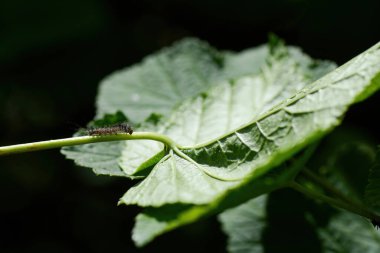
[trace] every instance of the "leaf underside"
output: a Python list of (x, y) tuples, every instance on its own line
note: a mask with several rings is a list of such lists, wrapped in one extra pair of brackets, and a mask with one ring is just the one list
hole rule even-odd
[[(103, 119), (105, 125), (112, 123), (106, 116), (121, 111), (136, 126), (135, 131), (146, 131), (163, 132), (162, 123), (167, 121), (171, 111), (188, 98), (195, 97), (221, 81), (259, 72), (268, 55), (268, 48), (264, 46), (244, 51), (238, 54), (226, 52), (218, 52), (206, 43), (195, 39), (186, 39), (147, 58), (141, 63), (123, 70), (116, 72), (108, 77), (101, 83), (97, 100), (97, 119)], [(109, 150), (107, 144), (99, 143), (89, 146), (83, 145), (74, 147), (64, 148), (63, 153), (69, 158), (75, 160), (78, 165), (93, 168), (95, 173), (99, 174), (124, 176), (134, 178), (133, 174), (145, 169), (151, 164), (142, 165), (162, 150), (162, 145), (156, 143), (152, 145), (152, 141), (135, 141), (133, 142), (124, 142), (120, 145), (114, 145)], [(164, 119), (157, 118), (151, 122), (152, 115), (163, 115)], [(96, 163), (105, 161), (104, 150), (108, 150), (107, 154), (107, 164)]]
[[(380, 50), (378, 45), (358, 57), (315, 82), (305, 87), (264, 113), (253, 116), (254, 120), (241, 127), (235, 129), (221, 137), (212, 140), (205, 144), (196, 144), (192, 147), (183, 150), (196, 163), (190, 163), (175, 154), (169, 154), (162, 163), (158, 164), (142, 183), (130, 189), (120, 201), (126, 204), (137, 204), (143, 206), (159, 206), (170, 203), (206, 204), (221, 196), (232, 187), (237, 187), (246, 180), (252, 179), (262, 174), (281, 163), (305, 146), (324, 135), (340, 123), (342, 117), (348, 106), (354, 103), (375, 86), (379, 86), (380, 56)], [(221, 125), (218, 121), (221, 117), (216, 109), (210, 109), (214, 101), (223, 100), (223, 96), (213, 98), (211, 90), (211, 96), (203, 98), (209, 106), (199, 106), (205, 109), (198, 113), (205, 118), (216, 132)], [(186, 110), (179, 108), (183, 117), (179, 117), (178, 126), (186, 127), (192, 122), (199, 126), (199, 121), (194, 120), (194, 117), (186, 118)], [(206, 177), (211, 175), (210, 180), (201, 180), (194, 186), (192, 182), (199, 171), (203, 171)], [(207, 188), (210, 181), (213, 186), (214, 190), (200, 199), (198, 189)], [(182, 168), (191, 171), (189, 175), (177, 181), (177, 174)], [(192, 115), (196, 114), (193, 105), (198, 103), (197, 97), (187, 108)], [(194, 135), (186, 134), (197, 137), (204, 128), (197, 130)], [(186, 179), (192, 187), (182, 187)], [(162, 195), (151, 195), (156, 191), (163, 191)], [(279, 81), (287, 81), (284, 76), (279, 75)], [(213, 135), (206, 128), (207, 136)], [(169, 136), (173, 137), (178, 131), (174, 131), (173, 136), (168, 132)], [(221, 89), (220, 85), (213, 89)], [(171, 179), (163, 181), (163, 177)], [(215, 112), (215, 118), (210, 115)], [(223, 179), (216, 181), (212, 178)]]
[[(146, 59), (140, 64), (112, 75), (102, 83), (98, 99), (98, 117), (121, 110), (137, 127), (135, 131), (143, 130), (154, 131), (167, 135), (182, 147), (183, 154), (164, 149), (163, 145), (149, 141), (123, 142), (110, 144), (100, 143), (62, 151), (81, 165), (93, 168), (97, 173), (130, 177), (146, 177), (143, 181), (133, 187), (121, 198), (120, 203), (152, 207), (152, 212), (138, 216), (136, 228), (133, 236), (139, 245), (145, 244), (155, 236), (184, 224), (192, 222), (215, 211), (232, 194), (249, 185), (262, 194), (279, 186), (271, 181), (267, 181), (275, 187), (260, 184), (267, 174), (305, 147), (329, 132), (340, 123), (343, 116), (349, 106), (366, 98), (380, 87), (380, 43), (360, 55), (334, 71), (334, 63), (313, 60), (296, 48), (279, 45), (270, 47), (264, 46), (237, 54), (220, 52), (197, 40), (185, 40)], [(170, 217), (160, 223), (158, 218), (165, 210), (167, 205), (181, 205)], [(151, 114), (161, 114), (160, 119), (154, 122), (144, 122)], [(283, 167), (280, 174), (289, 172)], [(113, 155), (104, 160), (104, 154)]]

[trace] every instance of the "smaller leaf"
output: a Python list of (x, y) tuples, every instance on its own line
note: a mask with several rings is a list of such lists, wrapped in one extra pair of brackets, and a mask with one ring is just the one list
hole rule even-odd
[(323, 244), (323, 253), (340, 252), (355, 253), (359, 252), (374, 253), (380, 252), (380, 233), (374, 229), (371, 223), (367, 220), (357, 215), (347, 212), (341, 211), (330, 219), (330, 221), (327, 227), (323, 227), (317, 228), (318, 234), (319, 234)]
[(136, 245), (136, 246), (141, 247), (145, 245), (151, 241), (156, 237), (179, 226), (186, 224), (198, 219), (200, 214), (204, 213), (208, 209), (203, 206), (195, 206), (179, 204), (173, 205), (167, 205), (163, 207), (157, 208), (149, 208), (145, 209), (142, 213), (138, 214), (135, 220), (135, 225), (132, 232), (132, 238)]
[[(380, 252), (380, 233), (374, 229), (369, 221), (357, 215), (342, 211), (335, 211), (330, 208), (322, 210), (322, 206), (309, 202), (301, 195), (292, 196), (283, 191), (279, 191), (269, 195), (269, 197), (263, 196), (259, 198), (253, 199), (235, 208), (226, 211), (219, 216), (224, 231), (228, 236), (228, 252), (233, 253), (295, 252), (310, 252), (327, 253), (340, 252), (348, 253), (369, 252), (371, 253)], [(271, 199), (274, 206), (271, 207)]]
[(235, 208), (226, 211), (219, 215), (219, 221), (221, 222), (223, 231), (228, 235), (228, 247), (227, 245), (228, 252), (242, 252), (261, 253), (265, 251), (261, 241), (262, 232), (266, 225), (266, 211), (267, 195), (264, 195), (251, 200)]

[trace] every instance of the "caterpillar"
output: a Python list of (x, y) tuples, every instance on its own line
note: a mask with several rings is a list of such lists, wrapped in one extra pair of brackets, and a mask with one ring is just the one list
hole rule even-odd
[(108, 126), (100, 127), (96, 127), (87, 129), (87, 134), (91, 136), (92, 136), (113, 135), (123, 133), (127, 133), (131, 135), (133, 132), (133, 130), (131, 126), (127, 123), (121, 123), (117, 124)]

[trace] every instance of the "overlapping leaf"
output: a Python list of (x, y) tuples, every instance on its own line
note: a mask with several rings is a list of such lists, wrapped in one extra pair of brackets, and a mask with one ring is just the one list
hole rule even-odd
[[(228, 236), (228, 251), (232, 253), (256, 253), (271, 252), (272, 242), (264, 238), (269, 237), (277, 242), (277, 249), (281, 248), (284, 252), (287, 247), (295, 249), (300, 249), (296, 252), (343, 252), (347, 253), (362, 252), (371, 252), (375, 253), (380, 251), (380, 233), (374, 229), (370, 222), (359, 216), (342, 211), (334, 213), (327, 214), (326, 221), (321, 224), (315, 221), (316, 217), (311, 213), (309, 213), (296, 203), (291, 204), (292, 208), (305, 213), (297, 216), (286, 217), (281, 211), (270, 214), (275, 217), (268, 217), (267, 196), (262, 197), (251, 200), (233, 209), (228, 210), (219, 216), (224, 231)], [(289, 236), (296, 234), (303, 237), (299, 237), (293, 243), (297, 243), (300, 245), (292, 245), (292, 242), (283, 239), (281, 233), (273, 232), (277, 230), (288, 230)], [(312, 246), (312, 234), (307, 234), (307, 223), (316, 229), (319, 241), (317, 245)], [(287, 218), (292, 219), (293, 227), (282, 227), (281, 220)], [(300, 247), (303, 241), (307, 242), (307, 249)], [(304, 229), (303, 234), (300, 235), (296, 229)], [(287, 205), (288, 199), (284, 199), (282, 205)], [(306, 226), (297, 225), (302, 223), (306, 224)], [(308, 217), (307, 221), (304, 217)]]
[(265, 252), (263, 243), (262, 242), (262, 235), (266, 225), (266, 209), (267, 195), (264, 195), (251, 200), (235, 208), (226, 211), (219, 216), (219, 219), (222, 224), (223, 231), (228, 235), (228, 247), (227, 245), (228, 252), (235, 253), (261, 253)]

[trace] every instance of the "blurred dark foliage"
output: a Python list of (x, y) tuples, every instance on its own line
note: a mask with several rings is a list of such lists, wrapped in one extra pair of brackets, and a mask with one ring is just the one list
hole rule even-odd
[[(288, 44), (298, 45), (315, 58), (331, 59), (341, 64), (376, 43), (380, 37), (378, 13), (380, 0), (342, 1), (272, 0), (268, 1), (172, 0), (152, 1), (80, 0), (53, 1), (43, 0), (0, 0), (0, 145), (5, 145), (71, 136), (74, 131), (92, 119), (94, 115), (94, 103), (99, 81), (111, 72), (139, 61), (145, 56), (183, 37), (191, 36), (203, 39), (219, 49), (240, 50), (267, 42), (267, 33), (272, 32), (285, 39)], [(225, 252), (225, 236), (220, 232), (218, 223), (212, 219), (186, 227), (162, 237), (142, 250), (135, 249), (130, 238), (133, 219), (139, 210), (134, 207), (116, 206), (118, 199), (133, 184), (125, 179), (94, 176), (90, 170), (77, 167), (61, 155), (58, 150), (53, 150), (0, 158), (0, 252), (160, 252)], [(372, 134), (375, 142), (379, 144), (379, 126), (373, 119), (379, 108), (377, 95), (350, 111), (345, 122), (351, 126)], [(274, 248), (268, 251), (280, 252)]]

